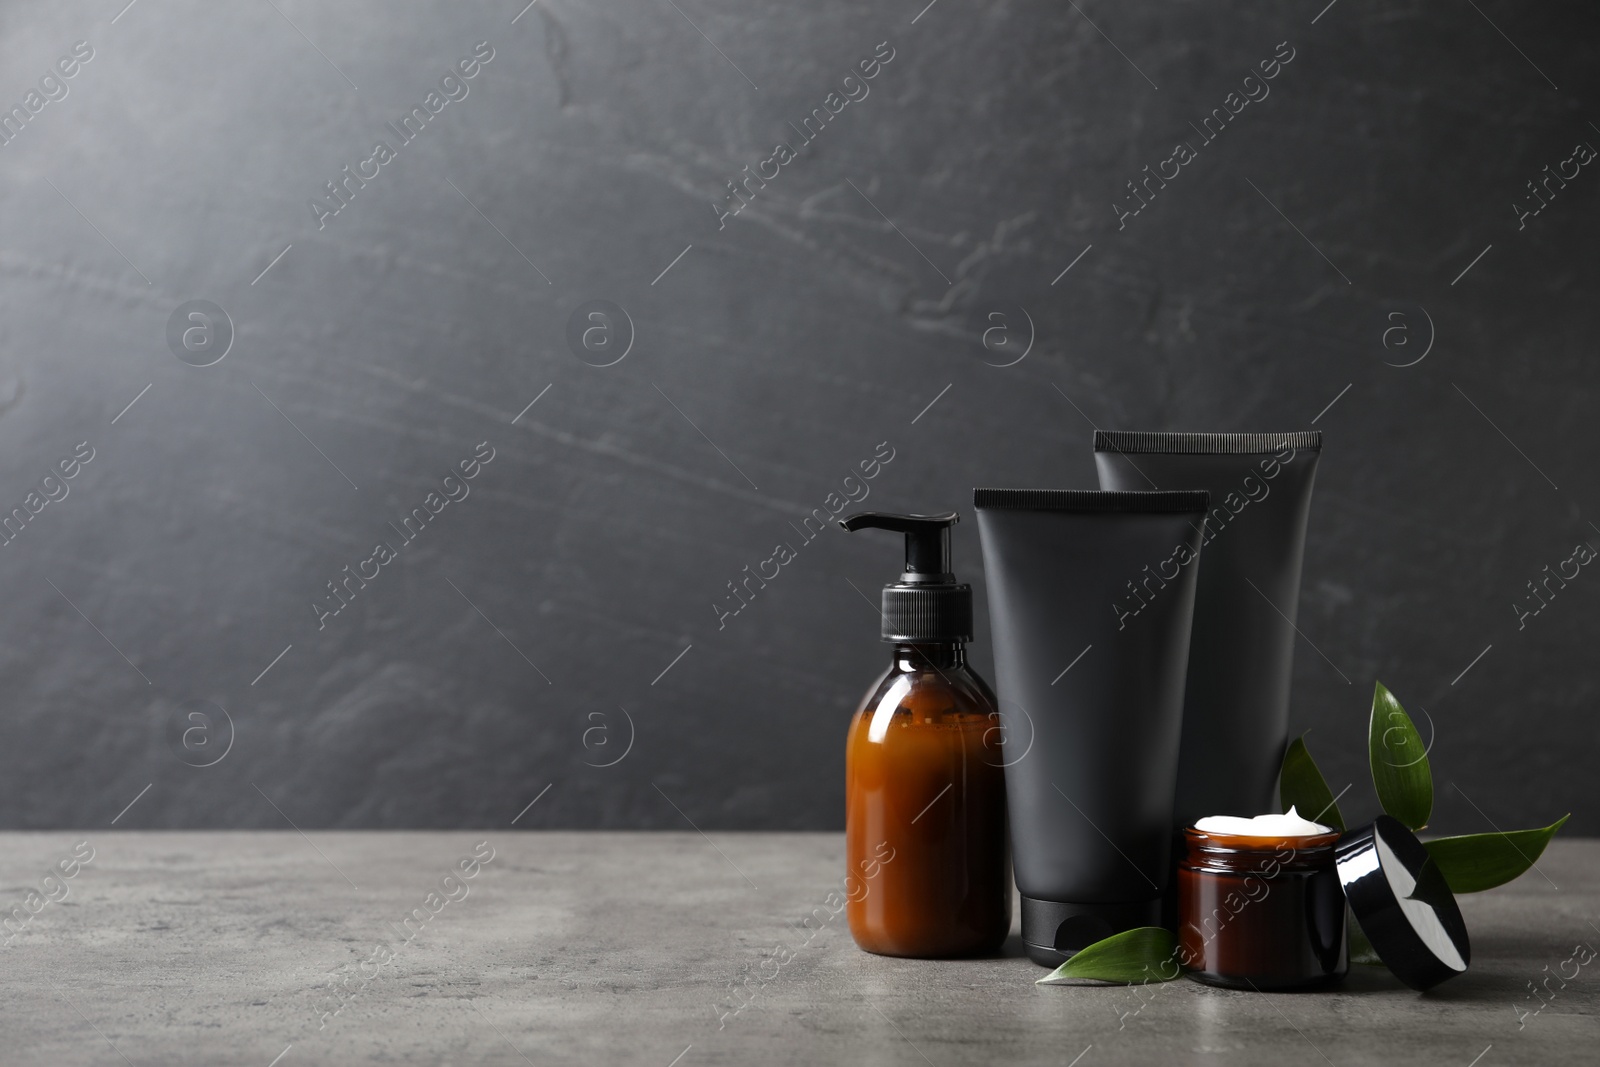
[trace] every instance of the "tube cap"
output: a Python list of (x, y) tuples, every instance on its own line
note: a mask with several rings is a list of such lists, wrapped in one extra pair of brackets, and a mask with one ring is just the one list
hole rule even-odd
[(1161, 899), (1120, 903), (1073, 903), (1050, 901), (1021, 895), (1021, 934), (1025, 950), (1030, 959), (1041, 966), (1058, 967), (1079, 950), (1119, 932), (1160, 923)]
[(1418, 838), (1396, 819), (1383, 814), (1371, 823), (1346, 833), (1336, 845), (1336, 864), (1342, 887), (1358, 922), (1384, 963), (1408, 986), (1425, 991), (1465, 971), (1470, 960), (1470, 944), (1464, 920), (1442, 873)]
[(881, 593), (882, 637), (883, 641), (915, 643), (962, 643), (972, 640), (972, 592), (969, 584), (957, 583), (950, 564), (950, 527), (960, 520), (956, 511), (937, 515), (904, 515), (869, 512), (853, 514), (838, 524), (848, 532), (871, 527), (905, 534), (905, 565), (899, 581), (886, 584)]

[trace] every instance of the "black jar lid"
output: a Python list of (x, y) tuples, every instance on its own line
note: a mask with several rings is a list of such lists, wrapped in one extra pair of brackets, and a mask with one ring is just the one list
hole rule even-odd
[(1382, 814), (1371, 823), (1345, 833), (1336, 846), (1336, 864), (1342, 887), (1358, 922), (1384, 963), (1408, 986), (1425, 991), (1465, 971), (1470, 960), (1470, 944), (1464, 920), (1443, 875), (1420, 840), (1397, 820)]

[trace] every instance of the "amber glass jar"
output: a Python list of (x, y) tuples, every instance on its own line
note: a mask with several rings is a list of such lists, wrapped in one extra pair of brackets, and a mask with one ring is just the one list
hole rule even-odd
[(962, 644), (896, 645), (893, 664), (853, 717), (847, 744), (847, 873), (848, 923), (859, 947), (891, 956), (942, 957), (982, 954), (997, 950), (1010, 930), (1011, 910), (1004, 782), (996, 701), (987, 684), (967, 667)]
[(1339, 981), (1347, 972), (1346, 903), (1335, 866), (1337, 832), (1289, 838), (1250, 837), (1201, 832), (1191, 827), (1183, 831), (1185, 853), (1178, 869), (1179, 960), (1192, 976), (1206, 983), (1240, 989), (1283, 990), (1311, 988)]

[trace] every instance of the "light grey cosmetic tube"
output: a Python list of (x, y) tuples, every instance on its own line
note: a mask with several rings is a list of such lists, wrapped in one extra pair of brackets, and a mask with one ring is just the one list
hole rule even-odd
[[(1118, 931), (1157, 923), (1168, 870), (1185, 674), (1207, 493), (1201, 492), (1113, 492), (976, 488), (974, 498), (984, 561), (1001, 722), (1015, 880), (1022, 898), (1022, 935), (1029, 958), (1045, 966), (1058, 966), (1071, 952)], [(1122, 604), (1136, 587), (1140, 610), (1130, 614)]]
[(1205, 489), (1212, 503), (1204, 520), (1204, 565), (1200, 572), (1187, 684), (1174, 825), (1180, 828), (1209, 815), (1249, 816), (1278, 811), (1275, 785), (1287, 741), (1288, 711), (1299, 590), (1310, 504), (1321, 446), (1320, 431), (1285, 433), (1183, 433), (1097, 432), (1093, 443), (1100, 484), (1104, 489)]

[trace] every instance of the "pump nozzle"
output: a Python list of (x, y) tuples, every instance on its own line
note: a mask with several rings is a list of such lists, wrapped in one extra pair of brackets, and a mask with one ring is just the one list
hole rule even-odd
[(883, 639), (887, 641), (932, 642), (964, 642), (971, 639), (971, 589), (967, 584), (957, 584), (951, 568), (950, 527), (960, 520), (957, 512), (934, 515), (912, 515), (866, 512), (847, 517), (838, 524), (847, 531), (874, 528), (905, 534), (905, 564), (898, 581), (884, 586), (882, 593)]
[(856, 513), (839, 522), (842, 528), (851, 532), (866, 528), (877, 528), (905, 534), (905, 565), (902, 583), (954, 583), (954, 576), (951, 570), (950, 536), (949, 527), (959, 521), (959, 513), (951, 512), (938, 515), (906, 515), (872, 512)]

